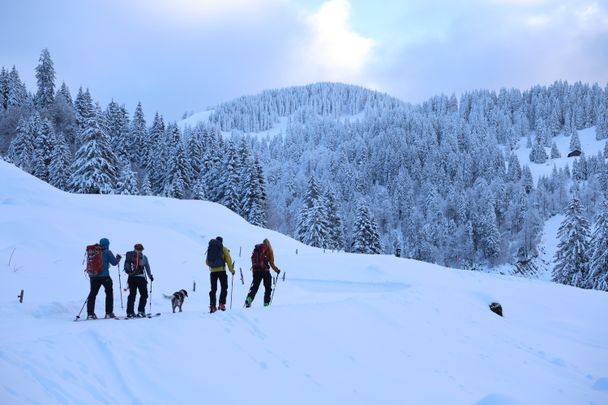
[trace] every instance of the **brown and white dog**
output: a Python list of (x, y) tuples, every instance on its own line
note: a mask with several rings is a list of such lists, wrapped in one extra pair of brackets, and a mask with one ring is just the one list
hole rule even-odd
[(179, 307), (179, 312), (182, 312), (182, 306), (184, 302), (185, 299), (188, 295), (187, 291), (183, 289), (182, 289), (172, 294), (174, 295), (169, 295), (163, 294), (164, 298), (171, 299), (172, 309), (174, 314), (177, 307), (178, 309)]

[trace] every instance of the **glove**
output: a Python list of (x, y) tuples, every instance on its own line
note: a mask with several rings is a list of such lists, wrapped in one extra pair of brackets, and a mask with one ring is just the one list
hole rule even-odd
[(234, 269), (233, 271), (232, 269), (231, 274), (234, 275), (235, 273)]
[(117, 254), (116, 257), (117, 261), (120, 261), (122, 257), (120, 254)]
[(281, 270), (280, 272), (280, 269), (277, 268), (276, 271), (277, 275), (280, 274)]
[(153, 282), (154, 280), (154, 278), (151, 274), (150, 276), (150, 281)]

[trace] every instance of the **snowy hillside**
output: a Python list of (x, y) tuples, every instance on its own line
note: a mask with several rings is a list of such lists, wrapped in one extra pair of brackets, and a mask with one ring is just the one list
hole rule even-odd
[[(196, 201), (183, 201), (154, 197), (74, 195), (61, 192), (0, 160), (0, 330), (0, 404), (43, 403), (125, 403), (370, 404), (374, 403), (491, 404), (608, 404), (608, 328), (605, 323), (608, 294), (539, 281), (454, 270), (396, 257), (332, 253), (307, 247), (277, 233), (252, 226), (220, 205)], [(115, 253), (123, 253), (140, 241), (145, 247), (155, 278), (152, 294), (152, 312), (163, 312), (160, 318), (125, 321), (108, 320), (72, 322), (89, 290), (82, 264), (84, 246), (107, 236)], [(245, 276), (245, 286), (235, 276), (232, 310), (208, 315), (208, 271), (202, 263), (207, 240), (221, 234)], [(262, 308), (260, 290), (251, 310), (241, 308), (251, 279), (247, 264), (252, 245), (266, 236), (274, 243), (277, 264), (286, 274), (286, 280), (278, 283), (272, 307)], [(182, 288), (191, 291), (181, 314), (172, 314), (169, 302), (160, 297)], [(116, 312), (121, 314), (118, 272), (113, 268)], [(497, 300), (504, 306), (504, 319), (490, 312), (487, 304)], [(97, 314), (103, 313), (103, 291), (97, 298)], [(15, 296), (24, 288), (24, 302), (20, 305)]]

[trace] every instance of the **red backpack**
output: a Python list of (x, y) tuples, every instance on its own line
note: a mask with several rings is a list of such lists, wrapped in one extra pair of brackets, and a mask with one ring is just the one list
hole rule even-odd
[(253, 270), (267, 270), (269, 267), (268, 259), (266, 253), (267, 248), (265, 244), (256, 244), (251, 256)]
[(86, 248), (86, 267), (85, 272), (90, 276), (95, 276), (101, 273), (103, 266), (102, 255), (103, 247), (99, 244), (92, 245), (88, 245)]

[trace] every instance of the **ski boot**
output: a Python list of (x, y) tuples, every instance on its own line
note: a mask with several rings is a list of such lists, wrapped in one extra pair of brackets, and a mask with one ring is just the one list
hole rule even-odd
[(94, 320), (98, 319), (98, 318), (94, 312), (93, 314), (89, 314), (86, 319), (89, 320)]
[(115, 314), (113, 313), (108, 313), (105, 315), (105, 319), (116, 318)]
[(251, 305), (253, 300), (254, 299), (248, 296), (246, 299), (245, 303), (245, 307), (247, 308), (251, 307)]
[(225, 311), (226, 309), (225, 304), (219, 304), (219, 308), (221, 311)]
[(213, 313), (217, 311), (217, 309), (215, 305), (211, 305), (210, 308), (210, 313)]

